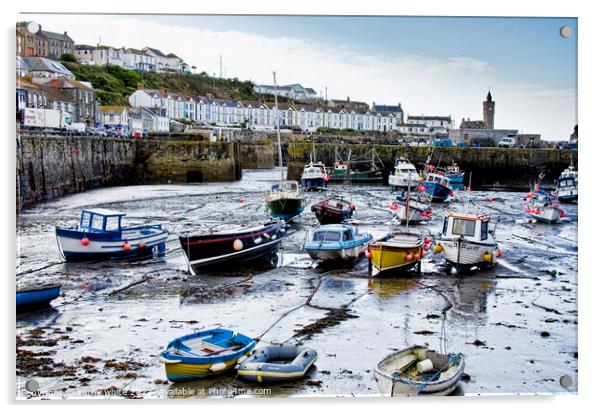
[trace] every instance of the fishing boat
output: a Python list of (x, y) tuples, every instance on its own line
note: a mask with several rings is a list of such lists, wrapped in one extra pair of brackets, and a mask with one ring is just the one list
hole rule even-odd
[(414, 224), (430, 220), (433, 211), (428, 203), (424, 202), (418, 195), (414, 195), (407, 191), (401, 189), (401, 192), (391, 206), (396, 218), (402, 223), (409, 223)]
[(327, 187), (327, 183), (329, 178), (326, 172), (326, 169), (323, 163), (320, 162), (316, 163), (310, 161), (310, 163), (304, 166), (303, 172), (300, 181), (302, 187), (307, 190), (325, 190)]
[(170, 342), (160, 356), (160, 361), (164, 363), (167, 379), (173, 382), (178, 382), (203, 378), (222, 373), (234, 368), (237, 362), (251, 353), (256, 344), (253, 339), (239, 333), (235, 333), (230, 330), (218, 328), (198, 332), (180, 337)]
[(460, 353), (444, 354), (430, 350), (423, 346), (414, 346), (394, 353), (386, 357), (378, 363), (374, 372), (374, 377), (382, 394), (386, 396), (442, 396), (451, 394), (456, 390), (465, 367), (464, 356)]
[[(351, 150), (348, 154), (347, 160), (335, 162), (334, 166), (327, 170), (329, 177), (329, 181), (343, 183), (382, 183), (385, 176), (386, 168), (376, 153), (374, 147), (371, 152), (372, 156), (370, 160), (363, 160), (359, 159), (355, 160), (351, 160)], [(368, 163), (368, 167), (364, 166)], [(338, 153), (335, 157), (338, 158)]]
[(435, 170), (426, 174), (425, 179), (421, 184), (420, 189), (424, 188), (424, 192), (425, 194), (431, 202), (444, 202), (451, 196), (453, 196), (453, 190), (451, 186), (450, 178), (446, 177), (442, 171), (438, 170)]
[(267, 384), (288, 382), (301, 379), (306, 375), (310, 367), (314, 364), (317, 359), (318, 355), (316, 351), (310, 348), (292, 345), (280, 345), (266, 346), (256, 350), (252, 355), (241, 363), (237, 368), (239, 377), (246, 381)]
[(479, 214), (454, 212), (447, 214), (444, 220), (443, 227), (434, 249), (435, 253), (442, 254), (446, 261), (450, 262), (458, 268), (478, 266), (479, 267), (492, 266), (496, 264), (499, 257), (501, 257), (501, 251), (494, 237), (494, 231), (489, 226), (491, 220), (489, 214)]
[(311, 207), (311, 211), (315, 213), (316, 217), (321, 224), (337, 224), (351, 218), (355, 209), (354, 203), (338, 197), (330, 197), (318, 202)]
[(160, 224), (126, 227), (122, 226), (125, 213), (107, 209), (97, 208), (95, 209), (86, 209), (82, 211), (79, 224), (71, 228), (56, 227), (56, 238), (61, 255), (68, 261), (76, 260), (103, 259), (112, 259), (146, 255), (152, 254), (153, 250), (164, 251), (168, 233)]
[(525, 212), (533, 219), (539, 222), (550, 224), (557, 222), (560, 218), (566, 215), (559, 205), (555, 194), (544, 191), (535, 186), (534, 190), (527, 195), (528, 203), (525, 207)]
[(464, 186), (463, 182), (465, 173), (464, 173), (455, 162), (445, 168), (445, 175), (449, 180), (451, 188), (455, 190), (458, 189), (462, 189)]
[(311, 240), (305, 242), (303, 248), (309, 254), (312, 259), (324, 261), (336, 261), (340, 260), (347, 261), (351, 261), (357, 259), (366, 249), (369, 243), (372, 239), (372, 235), (368, 234), (359, 234), (357, 230), (354, 226), (346, 224), (331, 224), (321, 226), (312, 233)]
[(578, 200), (578, 173), (574, 170), (572, 166), (570, 166), (562, 172), (557, 181), (556, 193), (559, 201), (562, 202), (573, 202)]
[(20, 289), (16, 290), (16, 305), (17, 311), (21, 311), (40, 308), (49, 306), (51, 301), (55, 299), (60, 295), (61, 285), (54, 284), (40, 287), (35, 287)]
[[(282, 150), (280, 132), (280, 123), (278, 120), (276, 124), (278, 148), (279, 167), (281, 172), (281, 182), (273, 185), (269, 194), (266, 199), (266, 205), (270, 215), (275, 218), (282, 219), (287, 221), (301, 214), (304, 208), (303, 200), (298, 183), (295, 181), (285, 181), (284, 176), (284, 170), (282, 164)], [(278, 114), (278, 102), (276, 92), (277, 88), (276, 79), (276, 73), (273, 71), (274, 81), (274, 93), (276, 112)]]
[(369, 245), (367, 256), (370, 260), (371, 265), (375, 270), (371, 268), (369, 272), (371, 276), (386, 275), (393, 275), (407, 272), (413, 270), (420, 272), (420, 262), (424, 255), (425, 244), (430, 243), (430, 239), (425, 239), (419, 234), (408, 232), (400, 232), (398, 233), (389, 235), (380, 241), (374, 242)]
[(411, 188), (416, 188), (420, 184), (421, 178), (416, 169), (414, 165), (407, 159), (403, 157), (399, 157), (396, 162), (393, 173), (390, 174), (388, 178), (388, 182), (390, 186), (406, 188), (409, 186)]
[(260, 225), (250, 226), (243, 225), (198, 233), (193, 235), (183, 235), (178, 238), (187, 259), (189, 270), (192, 274), (204, 271), (216, 271), (239, 267), (243, 265), (249, 266), (255, 264), (261, 264), (275, 267), (278, 261), (277, 252), (279, 245), (286, 234), (286, 224), (282, 221), (278, 220), (264, 223)]

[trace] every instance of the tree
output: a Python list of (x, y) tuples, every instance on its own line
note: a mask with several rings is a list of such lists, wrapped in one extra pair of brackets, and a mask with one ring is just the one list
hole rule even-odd
[(59, 61), (64, 62), (68, 62), (77, 63), (77, 60), (73, 54), (69, 53), (64, 53), (59, 57)]

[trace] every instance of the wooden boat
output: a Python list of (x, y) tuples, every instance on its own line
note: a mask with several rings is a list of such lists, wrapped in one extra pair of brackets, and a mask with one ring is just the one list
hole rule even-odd
[(304, 347), (292, 345), (267, 346), (258, 349), (248, 358), (241, 363), (237, 368), (239, 377), (246, 381), (266, 384), (287, 382), (302, 379), (317, 359), (318, 355), (316, 351), (312, 349)]
[(357, 259), (366, 249), (369, 243), (372, 239), (372, 235), (368, 234), (359, 234), (354, 226), (346, 224), (332, 224), (321, 226), (313, 232), (311, 239), (305, 243), (303, 248), (309, 254), (312, 259), (324, 261), (335, 261), (339, 260), (348, 261)]
[(202, 331), (180, 337), (170, 342), (160, 356), (160, 361), (164, 363), (167, 379), (173, 382), (200, 379), (225, 372), (233, 368), (241, 358), (249, 355), (256, 344), (253, 339), (226, 329), (217, 328)]
[(444, 202), (452, 195), (453, 191), (450, 180), (449, 178), (445, 176), (443, 172), (439, 171), (434, 171), (426, 174), (425, 180), (420, 184), (424, 188), (424, 192), (431, 202)]
[(286, 181), (273, 185), (270, 193), (267, 198), (267, 205), (269, 212), (272, 217), (287, 221), (301, 214), (304, 208), (303, 202), (299, 188), (298, 183), (294, 181)]
[(501, 255), (501, 251), (494, 237), (494, 232), (489, 228), (490, 218), (489, 214), (457, 213), (448, 213), (444, 220), (443, 227), (440, 238), (437, 239), (437, 243), (434, 248), (435, 253), (441, 253), (445, 260), (453, 264), (457, 267), (488, 266), (494, 266)]
[(399, 157), (396, 162), (393, 173), (390, 174), (388, 178), (388, 182), (390, 186), (405, 188), (416, 188), (420, 184), (421, 178), (416, 169), (414, 165), (407, 159), (403, 157)]
[(433, 212), (429, 204), (420, 199), (418, 196), (414, 196), (406, 191), (402, 190), (399, 196), (397, 196), (396, 201), (391, 205), (396, 218), (403, 224), (407, 222), (413, 224), (430, 220)]
[(557, 203), (555, 194), (548, 193), (536, 187), (528, 196), (529, 201), (525, 209), (525, 210), (529, 216), (539, 222), (550, 224), (557, 222), (562, 217), (565, 215), (559, 204)]
[(351, 218), (355, 209), (355, 205), (351, 202), (337, 197), (331, 197), (318, 202), (311, 207), (311, 211), (314, 212), (320, 224), (332, 224), (339, 223)]
[(462, 189), (464, 186), (463, 182), (465, 174), (464, 171), (460, 170), (459, 166), (455, 162), (445, 168), (445, 176), (449, 179), (450, 185), (452, 189)]
[(371, 264), (376, 270), (370, 270), (370, 276), (385, 275), (391, 275), (403, 273), (413, 269), (420, 272), (420, 262), (424, 255), (424, 247), (425, 241), (420, 234), (406, 232), (391, 235), (380, 241), (374, 242), (369, 245), (368, 254)]
[(122, 221), (126, 214), (122, 212), (99, 208), (94, 209), (86, 209), (82, 211), (79, 225), (72, 228), (56, 227), (56, 236), (60, 252), (66, 260), (113, 259), (152, 254), (155, 249), (159, 251), (164, 250), (168, 234), (159, 224), (128, 227), (122, 226)]
[[(342, 183), (346, 182), (351, 183), (380, 183), (384, 181), (386, 169), (374, 149), (371, 150), (372, 158), (369, 160), (351, 160), (351, 152), (349, 150), (348, 159), (345, 161), (336, 162), (333, 167), (327, 170), (329, 177), (329, 181)], [(364, 166), (367, 162), (368, 168)], [(379, 163), (376, 164), (377, 158)]]
[(277, 249), (286, 233), (286, 224), (281, 220), (269, 222), (254, 226), (241, 226), (231, 229), (212, 231), (191, 235), (183, 235), (179, 237), (180, 244), (185, 253), (191, 274), (195, 274), (202, 271), (226, 270), (232, 268), (237, 268), (243, 265), (249, 266), (255, 264), (262, 264), (274, 267), (277, 263)]
[(460, 353), (446, 355), (430, 350), (426, 347), (420, 346), (414, 346), (407, 349), (391, 354), (378, 363), (374, 372), (374, 377), (382, 394), (386, 396), (442, 396), (451, 394), (456, 390), (465, 367), (464, 356)]
[(16, 305), (17, 311), (23, 311), (31, 309), (35, 309), (49, 306), (51, 301), (55, 299), (60, 295), (61, 285), (54, 284), (40, 287), (34, 287), (22, 289), (18, 289), (16, 292)]

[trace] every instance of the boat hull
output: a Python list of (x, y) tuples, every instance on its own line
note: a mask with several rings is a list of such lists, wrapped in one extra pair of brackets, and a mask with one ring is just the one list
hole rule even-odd
[[(380, 276), (402, 274), (412, 270), (419, 264), (422, 257), (422, 249), (420, 246), (404, 247), (399, 247), (389, 246), (382, 242), (374, 243), (369, 246), (370, 258), (372, 265), (374, 269), (370, 275), (375, 276)], [(419, 257), (417, 260), (416, 255)]]
[(259, 349), (247, 359), (241, 363), (238, 369), (238, 376), (244, 380), (249, 382), (270, 384), (288, 382), (301, 379), (305, 376), (310, 367), (314, 364), (317, 359), (318, 355), (315, 350), (307, 348), (288, 345), (281, 345), (277, 346), (269, 346)]
[(17, 311), (21, 311), (25, 310), (45, 307), (50, 305), (50, 303), (60, 295), (61, 285), (52, 285), (39, 288), (35, 288), (20, 290), (16, 291), (16, 303)]
[[(438, 240), (443, 249), (442, 254), (445, 260), (455, 265), (464, 266), (472, 266), (476, 265), (481, 266), (492, 266), (497, 264), (497, 256), (498, 246), (495, 244), (482, 244), (464, 240), (441, 238), (443, 239)], [(490, 261), (485, 261), (484, 256), (489, 253), (491, 257)]]
[(303, 204), (301, 199), (291, 198), (283, 198), (274, 200), (268, 202), (268, 209), (271, 216), (275, 218), (281, 219), (287, 221), (301, 214), (304, 208)]
[(551, 224), (555, 223), (559, 220), (560, 216), (560, 210), (556, 208), (552, 207), (540, 207), (538, 210), (539, 214), (533, 213), (534, 212), (529, 213), (530, 217), (541, 223)]
[(316, 260), (325, 261), (352, 261), (358, 258), (367, 248), (367, 241), (366, 243), (351, 248), (333, 249), (310, 249), (306, 247), (306, 250), (312, 259)]
[[(164, 250), (168, 235), (167, 231), (163, 230), (159, 224), (145, 229), (124, 230), (120, 233), (113, 234), (109, 233), (97, 233), (57, 227), (56, 232), (57, 241), (61, 254), (67, 261), (90, 260), (119, 259), (150, 255), (155, 250)], [(82, 239), (88, 239), (88, 244), (83, 246)]]
[(452, 193), (452, 189), (436, 182), (427, 181), (422, 183), (425, 188), (425, 193), (428, 198), (433, 202), (443, 202), (447, 200)]
[(325, 200), (312, 205), (311, 209), (315, 214), (320, 224), (338, 224), (343, 222), (344, 220), (351, 219), (353, 215), (354, 209), (348, 202), (341, 202), (341, 207), (329, 205), (329, 200)]
[(451, 188), (455, 190), (460, 189), (462, 189), (464, 186), (463, 182), (464, 178), (464, 173), (449, 173), (451, 174), (446, 174), (446, 177), (449, 178)]
[(260, 265), (274, 267), (277, 263), (277, 251), (282, 240), (286, 233), (285, 225), (282, 221), (232, 233), (220, 234), (210, 234), (182, 236), (179, 239), (188, 261), (190, 273), (195, 274), (205, 271), (210, 272), (240, 268), (242, 262), (247, 266)]
[(368, 183), (382, 183), (385, 175), (383, 169), (379, 170), (362, 172), (340, 173), (333, 172), (330, 176), (329, 181), (335, 182)]
[(422, 179), (416, 174), (415, 176), (409, 175), (395, 175), (393, 174), (388, 176), (388, 182), (390, 186), (398, 187), (402, 188), (407, 189), (409, 184), (411, 189), (418, 187)]
[(323, 177), (305, 178), (302, 177), (300, 181), (302, 187), (307, 190), (326, 190), (327, 188), (327, 182)]

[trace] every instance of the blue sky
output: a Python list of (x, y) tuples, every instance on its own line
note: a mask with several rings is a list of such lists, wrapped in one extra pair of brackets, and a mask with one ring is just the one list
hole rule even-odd
[[(222, 54), (225, 75), (259, 83), (272, 83), (272, 71), (277, 71), (279, 84), (299, 83), (329, 97), (390, 104), (401, 103), (407, 115), (452, 115), (458, 127), (463, 118), (482, 119), (482, 102), (490, 88), (496, 104), (495, 127), (516, 130), (520, 133), (540, 133), (544, 139), (567, 139), (577, 121), (577, 66), (577, 19), (568, 18), (345, 17), (294, 16), (80, 15), (28, 15), (47, 29), (59, 32), (67, 30), (78, 44), (96, 44), (101, 37), (103, 44), (140, 48), (148, 46), (175, 53), (202, 71), (219, 75), (219, 58)], [(573, 37), (562, 38), (558, 31), (564, 25), (572, 26)]]

